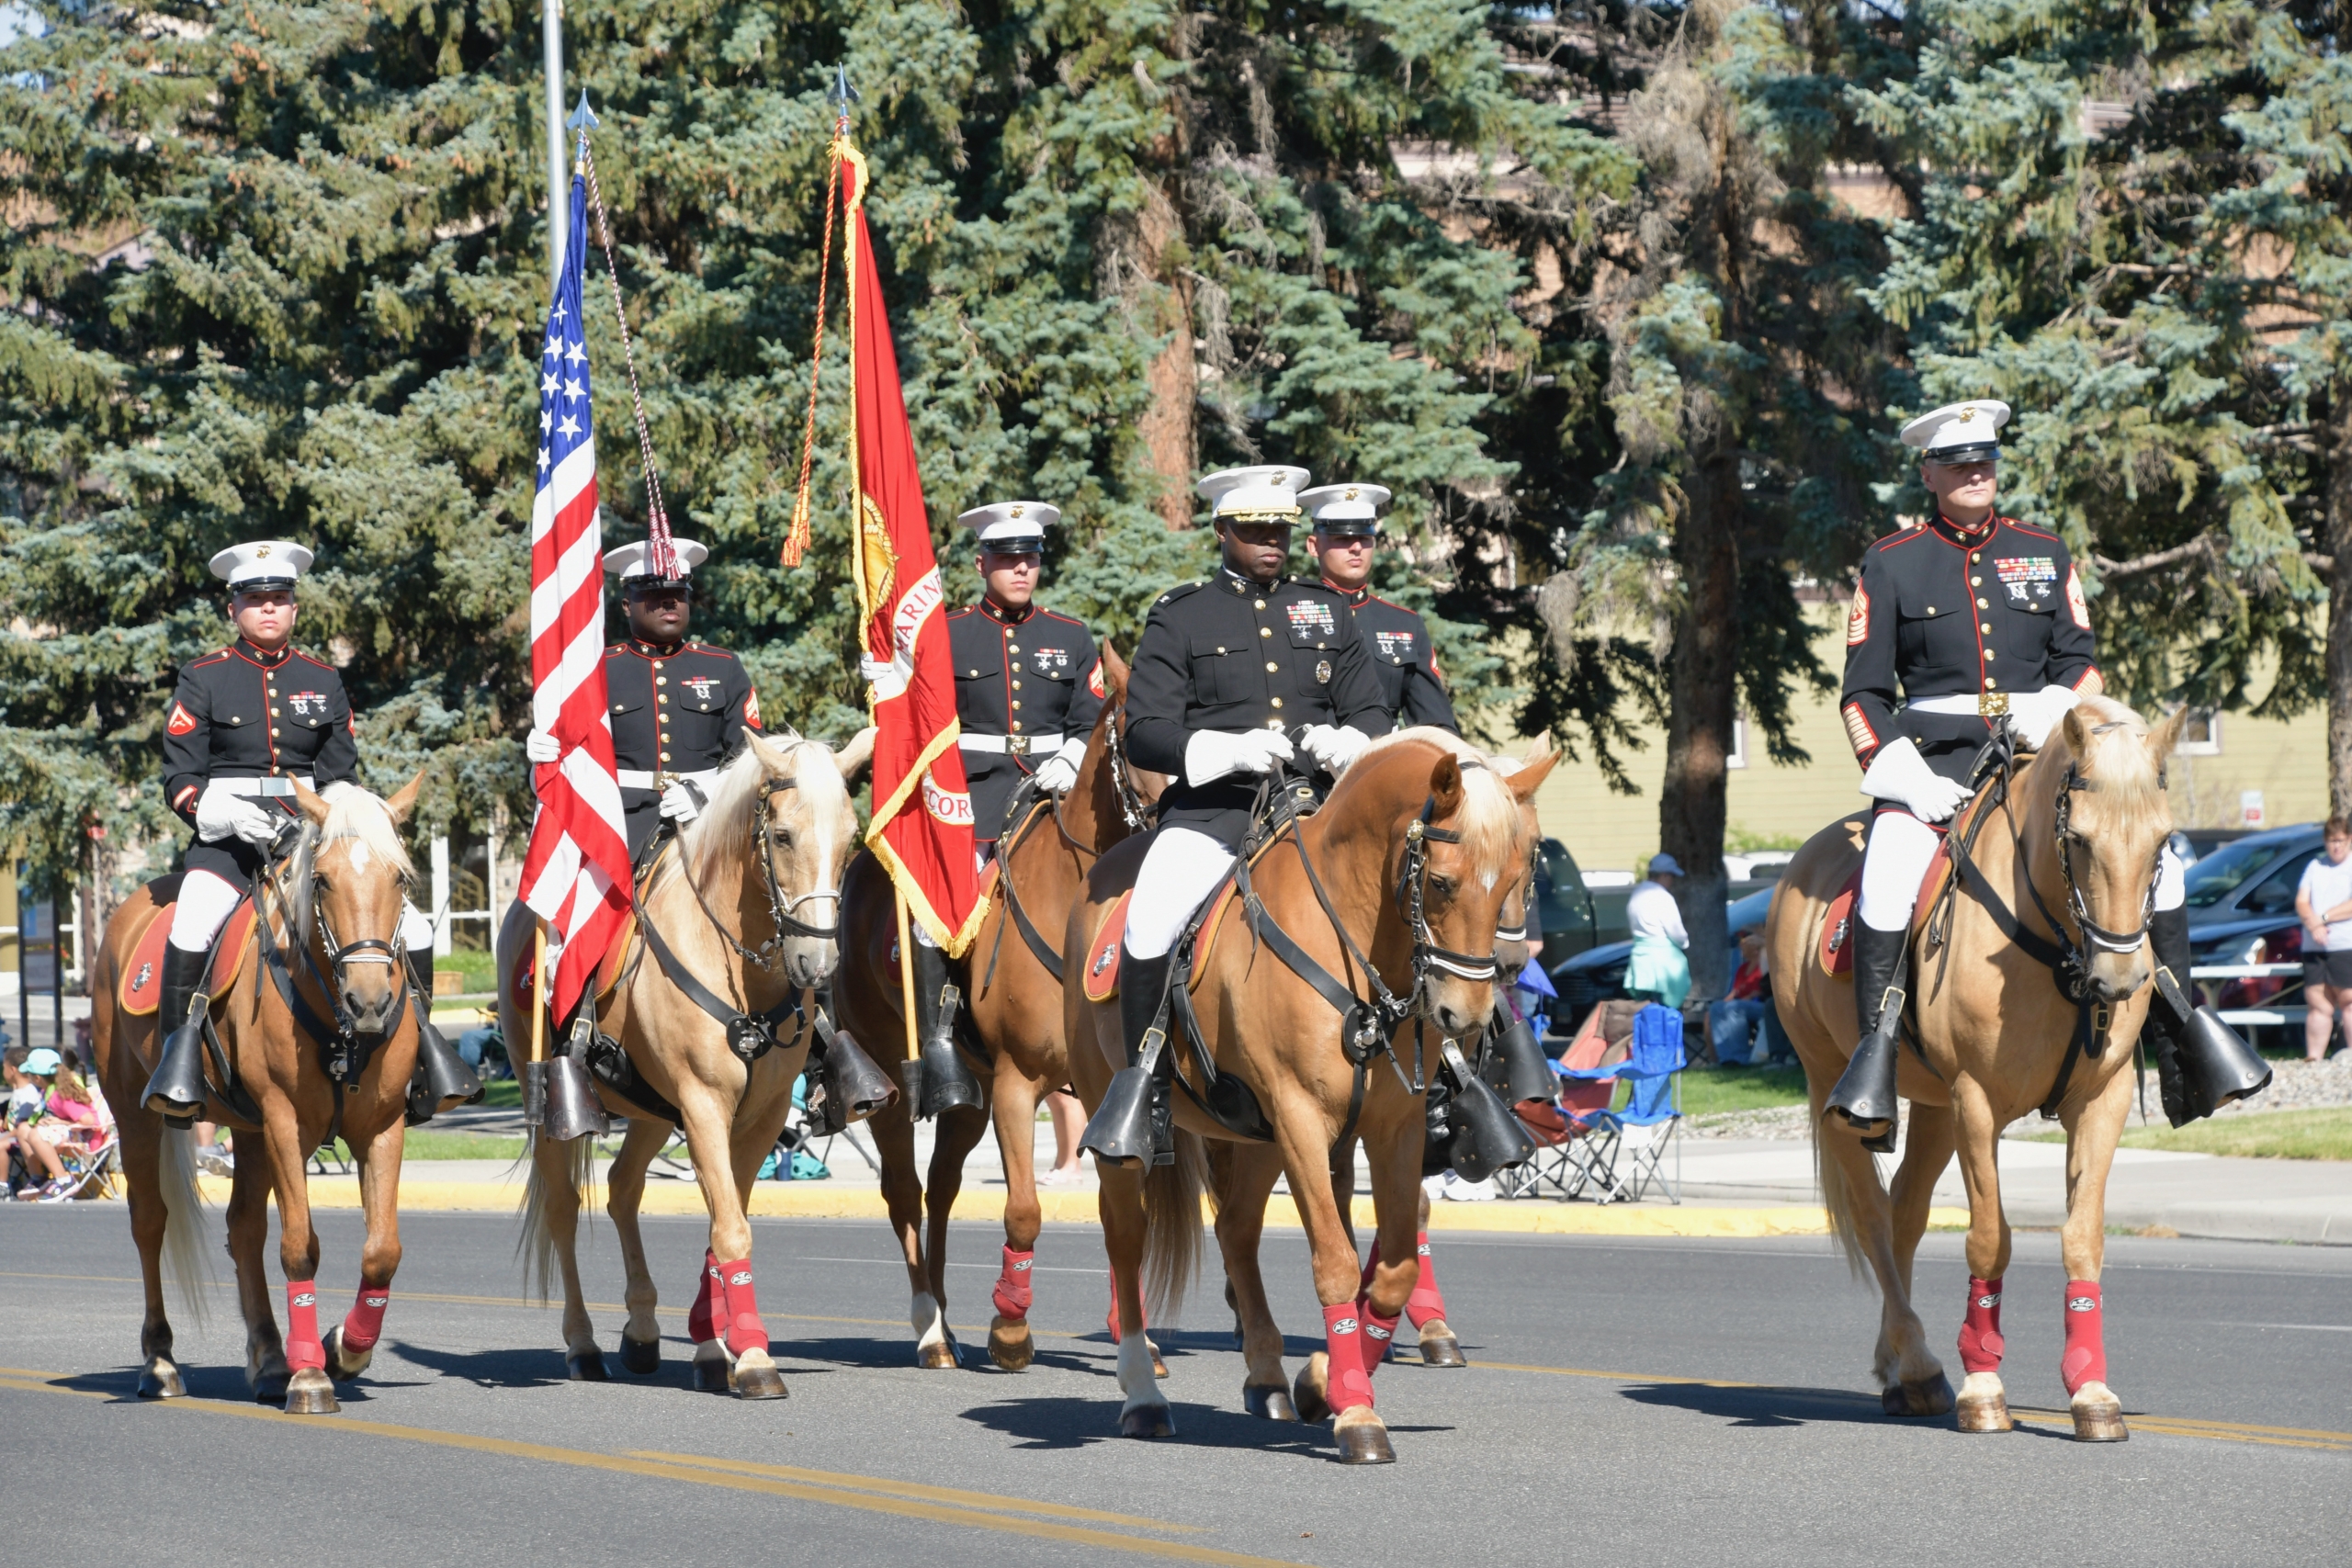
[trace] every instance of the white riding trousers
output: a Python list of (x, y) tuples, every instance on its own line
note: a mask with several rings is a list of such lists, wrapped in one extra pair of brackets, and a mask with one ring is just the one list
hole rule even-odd
[(209, 950), (218, 933), (244, 895), (238, 889), (213, 873), (196, 869), (184, 874), (168, 939), (170, 945), (183, 952), (201, 953)]
[(1145, 960), (1168, 954), (1193, 912), (1222, 880), (1237, 858), (1228, 847), (1211, 835), (1182, 826), (1168, 826), (1158, 829), (1137, 877), (1125, 924), (1123, 946), (1129, 955)]
[[(1882, 811), (1875, 816), (1869, 836), (1858, 903), (1863, 923), (1880, 931), (1902, 931), (1911, 919), (1920, 883), (1938, 846), (1939, 834), (1905, 811)], [(2168, 845), (2161, 852), (2154, 903), (2158, 912), (2180, 908), (2186, 900), (2183, 866)]]

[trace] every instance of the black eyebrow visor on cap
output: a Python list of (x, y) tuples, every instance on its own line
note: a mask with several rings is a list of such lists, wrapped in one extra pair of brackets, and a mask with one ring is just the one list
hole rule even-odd
[(1924, 454), (1926, 460), (1947, 465), (1962, 465), (1997, 460), (2000, 446), (1995, 439), (1968, 445), (1931, 450)]

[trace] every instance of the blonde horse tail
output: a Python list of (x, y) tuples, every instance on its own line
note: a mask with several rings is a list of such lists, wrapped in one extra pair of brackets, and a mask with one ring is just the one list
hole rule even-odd
[(1211, 1185), (1206, 1143), (1199, 1135), (1179, 1128), (1175, 1133), (1176, 1158), (1171, 1165), (1150, 1168), (1145, 1184), (1146, 1232), (1142, 1278), (1151, 1323), (1172, 1325), (1180, 1315), (1186, 1295), (1197, 1278), (1204, 1248), (1203, 1194)]
[(1866, 1278), (1867, 1263), (1857, 1231), (1854, 1213), (1854, 1194), (1845, 1168), (1823, 1148), (1824, 1123), (1822, 1118), (1825, 1107), (1815, 1105), (1813, 1144), (1815, 1168), (1830, 1233), (1843, 1251), (1852, 1275), (1858, 1280)]
[(210, 1290), (217, 1281), (210, 1250), (205, 1244), (201, 1193), (198, 1187), (193, 1131), (166, 1126), (161, 1131), (157, 1164), (158, 1197), (166, 1211), (162, 1249), (162, 1265), (186, 1316), (199, 1328), (208, 1322)]
[[(527, 1169), (515, 1255), (523, 1261), (526, 1293), (543, 1304), (550, 1300), (552, 1285), (560, 1280), (555, 1259), (555, 1238), (548, 1222), (548, 1190), (545, 1165), (539, 1158), (543, 1131), (535, 1127), (528, 1132), (521, 1160)], [(588, 1184), (592, 1178), (595, 1139), (584, 1136), (573, 1139), (563, 1152), (563, 1178), (570, 1185), (575, 1212), (583, 1205)]]

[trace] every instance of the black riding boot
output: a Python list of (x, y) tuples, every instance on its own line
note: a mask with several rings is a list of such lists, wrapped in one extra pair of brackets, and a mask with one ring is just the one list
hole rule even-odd
[(186, 1126), (201, 1111), (207, 1096), (200, 1018), (190, 1018), (191, 1006), (204, 981), (210, 953), (189, 953), (165, 942), (158, 1020), (164, 1034), (156, 1069), (142, 1091), (141, 1105), (175, 1125)]
[(421, 953), (412, 949), (407, 954), (412, 999), (418, 1024), (417, 1054), (408, 1095), (405, 1120), (408, 1126), (420, 1125), (458, 1105), (480, 1102), (486, 1094), (479, 1077), (431, 1021), (431, 998), (433, 990), (433, 957), (429, 949)]
[(1122, 1028), (1129, 1065), (1115, 1073), (1104, 1098), (1080, 1135), (1080, 1149), (1114, 1164), (1130, 1167), (1173, 1163), (1172, 1106), (1169, 1101), (1163, 1065), (1167, 1059), (1165, 1031), (1159, 1026), (1171, 966), (1171, 954), (1145, 959), (1123, 953), (1118, 981)]
[(978, 1107), (984, 1103), (980, 1086), (956, 1049), (953, 1022), (963, 998), (948, 977), (945, 955), (940, 949), (911, 942), (919, 1058), (915, 1066), (915, 1110), (918, 1120), (930, 1120), (944, 1111), (965, 1106)]
[(2169, 1004), (2161, 983), (2143, 1025), (2143, 1037), (2157, 1067), (2162, 1104), (2174, 1128), (2212, 1114), (2224, 1104), (2251, 1096), (2268, 1085), (2273, 1075), (2270, 1066), (2210, 1007), (2196, 1006), (2189, 978), (2191, 959), (2186, 907), (2153, 913), (2148, 925), (2155, 964), (2167, 972), (2192, 1010), (2186, 1020)]
[(1864, 1147), (1879, 1153), (1893, 1152), (1897, 1111), (1896, 1071), (1904, 993), (1894, 989), (1908, 942), (1908, 931), (1881, 931), (1862, 922), (1857, 910), (1851, 921), (1850, 939), (1855, 944), (1853, 973), (1860, 1039), (1826, 1103), (1861, 1134)]

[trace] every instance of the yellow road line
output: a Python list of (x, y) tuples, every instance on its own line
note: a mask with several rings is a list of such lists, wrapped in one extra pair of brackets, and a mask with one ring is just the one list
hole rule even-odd
[[(635, 1454), (616, 1455), (344, 1416), (334, 1421), (222, 1402), (177, 1399), (161, 1402), (162, 1408), (292, 1425), (309, 1433), (338, 1432), (390, 1438), (473, 1452), (778, 1496), (896, 1517), (1178, 1560), (1242, 1568), (1295, 1568), (1273, 1560), (1188, 1542), (1170, 1541), (891, 1495), (916, 1489), (879, 1478), (841, 1477), (831, 1484), (785, 1479), (779, 1475), (738, 1473), (716, 1467), (729, 1461), (699, 1458), (684, 1463)], [(106, 1393), (62, 1386), (48, 1374), (0, 1368), (0, 1389), (111, 1399)], [(989, 1500), (991, 1508), (1058, 1513), (1055, 1506), (1000, 1498)], [(1195, 1529), (1164, 1522), (1136, 1520), (1144, 1528), (1170, 1530)]]
[[(2129, 1424), (2149, 1433), (2267, 1445), (2315, 1448), (2332, 1451), (2352, 1451), (2352, 1433), (2126, 1412)], [(1765, 1390), (1776, 1385), (1738, 1381), (1486, 1360), (1477, 1360), (1471, 1366), (1487, 1371), (1662, 1386), (1697, 1386), (1733, 1390)], [(420, 1292), (396, 1292), (403, 1300), (443, 1304), (544, 1309), (551, 1304), (526, 1298)], [(774, 1321), (897, 1329), (901, 1320), (768, 1313), (762, 1315)], [(0, 1278), (138, 1284), (141, 1281), (123, 1277), (52, 1274), (0, 1270)], [(2016, 1409), (2013, 1416), (2072, 1424), (2069, 1413)], [(1093, 1331), (1058, 1331), (1032, 1327), (1035, 1337), (1089, 1338)], [(977, 1340), (989, 1331), (982, 1325), (950, 1325), (956, 1334)], [(621, 1303), (585, 1303), (591, 1312), (619, 1313), (628, 1310)], [(684, 1316), (686, 1308), (667, 1306), (655, 1309), (663, 1316)], [(1871, 1395), (1856, 1391), (1846, 1397), (1867, 1403)], [(1809, 1397), (1837, 1397), (1833, 1392)]]
[(1004, 1498), (989, 1494), (910, 1483), (887, 1482), (866, 1477), (737, 1460), (652, 1450), (628, 1450), (634, 1458), (896, 1495), (999, 1512), (1021, 1512), (1104, 1524), (1115, 1524), (1160, 1530), (1195, 1532), (1204, 1528), (1041, 1502)]

